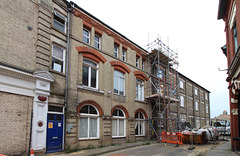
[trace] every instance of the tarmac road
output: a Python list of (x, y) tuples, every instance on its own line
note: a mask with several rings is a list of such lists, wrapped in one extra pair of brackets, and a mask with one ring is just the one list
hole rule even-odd
[(153, 144), (144, 146), (140, 146), (132, 148), (122, 150), (105, 154), (99, 156), (176, 156), (185, 156), (190, 154), (194, 152), (192, 150), (188, 150), (186, 146), (183, 146), (186, 148), (180, 147), (176, 147), (176, 145), (166, 144), (162, 143), (160, 144)]

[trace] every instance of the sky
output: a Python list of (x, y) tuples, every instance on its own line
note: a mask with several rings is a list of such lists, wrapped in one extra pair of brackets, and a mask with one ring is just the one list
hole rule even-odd
[(227, 76), (226, 71), (218, 71), (221, 70), (227, 69), (227, 58), (222, 52), (221, 47), (226, 44), (224, 28), (224, 20), (217, 20), (218, 6), (219, 0), (137, 0), (123, 0), (119, 1), (109, 0), (72, 0), (79, 6), (100, 20), (143, 48), (147, 50), (147, 44), (159, 38), (174, 51), (178, 52), (178, 60), (179, 64), (178, 71), (187, 77), (211, 92), (210, 95), (210, 114), (211, 118), (220, 115), (226, 109), (229, 115), (229, 103), (228, 84), (226, 81)]

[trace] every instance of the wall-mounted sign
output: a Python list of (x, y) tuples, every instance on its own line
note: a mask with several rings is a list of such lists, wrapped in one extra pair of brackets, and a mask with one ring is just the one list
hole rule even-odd
[(38, 96), (38, 99), (41, 101), (46, 101), (47, 99), (47, 97), (43, 96)]
[(232, 116), (233, 115), (238, 115), (238, 109), (237, 108), (235, 109), (231, 109)]
[(48, 124), (48, 128), (53, 128), (53, 122), (49, 122)]
[(236, 80), (233, 82), (234, 84), (235, 89), (240, 89), (240, 81)]

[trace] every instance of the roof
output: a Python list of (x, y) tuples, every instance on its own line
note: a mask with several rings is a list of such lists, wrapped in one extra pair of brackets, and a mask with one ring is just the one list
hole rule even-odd
[(218, 19), (223, 19), (223, 15), (225, 11), (227, 2), (227, 0), (219, 0), (218, 12), (217, 19), (220, 20)]

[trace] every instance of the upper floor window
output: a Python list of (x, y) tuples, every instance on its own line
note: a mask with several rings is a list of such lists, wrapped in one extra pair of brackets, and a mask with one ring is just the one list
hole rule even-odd
[(113, 111), (112, 118), (112, 136), (115, 137), (124, 137), (126, 133), (125, 127), (126, 129), (125, 117), (125, 113), (120, 109), (116, 109)]
[(86, 44), (90, 44), (90, 31), (84, 28), (83, 31), (83, 42), (88, 43)]
[(94, 46), (95, 48), (100, 49), (100, 37), (99, 36), (95, 34), (94, 42)]
[(142, 70), (145, 70), (145, 62), (146, 61), (142, 60)]
[(184, 82), (180, 80), (180, 88), (183, 89), (184, 89)]
[(98, 88), (98, 65), (95, 63), (87, 60), (83, 60), (83, 67), (82, 82), (83, 85), (94, 88)]
[(118, 46), (116, 45), (114, 45), (114, 57), (118, 57)]
[(195, 88), (195, 95), (198, 95), (198, 90), (199, 89)]
[(196, 110), (200, 109), (198, 107), (198, 102), (196, 100), (195, 104)]
[(208, 113), (208, 105), (206, 105), (206, 113)]
[(237, 32), (236, 21), (233, 27), (233, 31), (234, 41), (235, 48), (235, 52), (237, 52), (238, 48), (238, 44), (237, 37), (238, 39), (237, 34)]
[(64, 33), (66, 33), (66, 21), (67, 21), (66, 17), (56, 11), (54, 11), (54, 15), (53, 26), (59, 30), (60, 31)]
[(180, 106), (183, 107), (184, 107), (184, 96), (180, 96)]
[(136, 67), (140, 68), (139, 67), (139, 57), (136, 56)]
[(124, 73), (121, 72), (117, 70), (114, 70), (114, 94), (116, 94), (124, 96), (125, 94), (125, 77)]
[(137, 79), (136, 82), (136, 99), (143, 100), (144, 100), (144, 82), (140, 80)]
[(205, 93), (205, 100), (208, 100), (208, 95), (209, 94)]
[(79, 126), (79, 139), (97, 139), (99, 136), (99, 114), (97, 110), (94, 106), (89, 105), (85, 105), (80, 109)]
[(126, 61), (126, 50), (123, 49), (122, 52), (122, 60), (125, 61)]
[(145, 134), (145, 123), (144, 119), (145, 121), (143, 114), (141, 112), (137, 112), (135, 116), (135, 135), (138, 136), (144, 136)]
[(62, 48), (56, 45), (53, 45), (52, 48), (52, 69), (59, 72), (64, 73), (65, 71), (65, 49)]

